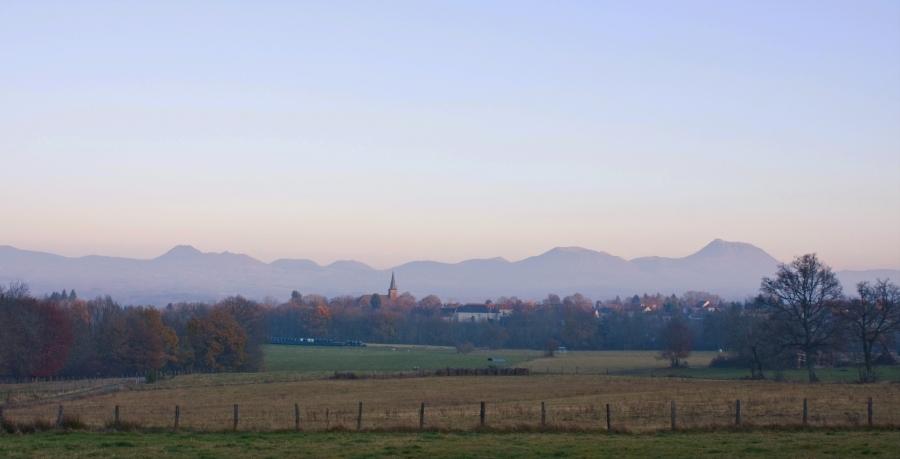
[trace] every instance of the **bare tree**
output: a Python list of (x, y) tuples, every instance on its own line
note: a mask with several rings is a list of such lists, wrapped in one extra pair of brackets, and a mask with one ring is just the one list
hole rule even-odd
[(754, 310), (745, 310), (740, 313), (731, 312), (726, 324), (725, 331), (727, 335), (727, 345), (731, 351), (736, 353), (741, 360), (745, 361), (750, 371), (752, 379), (765, 379), (764, 370), (772, 364), (781, 349), (773, 343), (768, 319)]
[(842, 298), (842, 288), (831, 268), (818, 260), (816, 254), (808, 254), (795, 258), (790, 265), (780, 265), (774, 278), (762, 278), (761, 289), (765, 305), (769, 312), (773, 329), (773, 336), (783, 348), (804, 352), (809, 382), (818, 382), (814, 367), (816, 353), (830, 348), (839, 329), (832, 310), (834, 303)]
[(688, 357), (691, 353), (693, 342), (693, 334), (685, 321), (680, 317), (675, 317), (667, 323), (665, 327), (661, 330), (660, 337), (662, 348), (660, 355), (662, 358), (669, 359), (671, 368), (677, 368), (683, 365), (682, 360)]
[(30, 291), (29, 286), (25, 283), (17, 281), (13, 281), (8, 284), (8, 287), (4, 289), (2, 285), (0, 285), (0, 298), (4, 297), (10, 299), (21, 299), (29, 296)]
[(544, 357), (554, 357), (559, 347), (559, 342), (553, 338), (549, 338), (545, 343), (544, 348)]
[(854, 338), (862, 347), (864, 363), (864, 373), (860, 376), (863, 382), (874, 382), (875, 376), (873, 369), (873, 349), (881, 341), (885, 340), (894, 331), (900, 329), (900, 287), (886, 280), (878, 280), (874, 285), (864, 282), (858, 284), (857, 289), (860, 298), (844, 303), (839, 312), (843, 320), (847, 323)]

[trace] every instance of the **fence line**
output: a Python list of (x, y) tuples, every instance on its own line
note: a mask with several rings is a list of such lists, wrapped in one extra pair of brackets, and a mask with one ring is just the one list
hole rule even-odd
[[(856, 418), (851, 412), (843, 411), (844, 419), (833, 410), (814, 417), (807, 398), (793, 409), (793, 423), (789, 413), (760, 412), (753, 422), (746, 422), (747, 408), (740, 399), (720, 404), (663, 402), (640, 402), (636, 404), (605, 404), (605, 413), (597, 410), (595, 405), (565, 404), (551, 405), (545, 401), (523, 404), (477, 402), (477, 412), (466, 405), (431, 407), (426, 418), (426, 402), (421, 402), (418, 407), (386, 408), (383, 413), (370, 409), (365, 411), (363, 401), (357, 401), (355, 411), (345, 408), (325, 408), (323, 420), (317, 410), (307, 411), (303, 417), (300, 403), (286, 404), (285, 410), (254, 410), (252, 405), (231, 404), (230, 429), (225, 429), (226, 415), (217, 417), (214, 413), (225, 413), (228, 405), (189, 406), (185, 414), (179, 404), (167, 407), (149, 406), (123, 408), (116, 404), (104, 419), (101, 410), (110, 408), (106, 405), (56, 405), (55, 423), (44, 422), (57, 428), (73, 425), (124, 427), (169, 428), (177, 430), (199, 419), (207, 424), (193, 430), (288, 430), (289, 422), (281, 423), (293, 417), (293, 430), (326, 430), (334, 428), (349, 428), (348, 423), (355, 421), (355, 430), (388, 430), (433, 429), (466, 430), (492, 428), (574, 429), (616, 431), (635, 430), (676, 430), (695, 428), (799, 425), (803, 426), (818, 425), (840, 426), (897, 427), (896, 413), (900, 411), (894, 402), (876, 406), (872, 397), (867, 397)], [(0, 431), (14, 432), (19, 424), (36, 423), (47, 417), (10, 416), (12, 411), (0, 407)], [(886, 413), (877, 424), (876, 415), (880, 413)], [(863, 425), (861, 413), (864, 408), (866, 417)], [(665, 411), (668, 415), (667, 429)]]

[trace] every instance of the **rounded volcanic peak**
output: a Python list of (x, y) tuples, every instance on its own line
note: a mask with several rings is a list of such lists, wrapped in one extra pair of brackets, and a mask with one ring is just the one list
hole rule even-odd
[(338, 260), (326, 266), (327, 268), (331, 269), (347, 271), (355, 271), (372, 270), (372, 268), (364, 263), (353, 260)]
[(222, 265), (233, 266), (256, 265), (262, 263), (248, 255), (226, 251), (219, 253), (205, 253), (200, 251), (194, 247), (189, 245), (179, 245), (174, 247), (164, 254), (154, 260), (159, 261), (173, 263), (198, 264), (218, 263)]
[(556, 247), (547, 251), (540, 255), (528, 258), (522, 261), (537, 260), (604, 260), (608, 261), (610, 260), (625, 261), (619, 257), (614, 256), (606, 252), (597, 251), (575, 246), (569, 246), (565, 247)]
[(527, 258), (515, 264), (518, 268), (534, 275), (539, 275), (543, 280), (551, 277), (564, 278), (570, 280), (576, 278), (588, 279), (598, 276), (606, 276), (616, 272), (620, 272), (631, 269), (629, 263), (623, 259), (606, 253), (578, 247), (557, 247), (540, 255)]
[(279, 259), (272, 262), (271, 265), (277, 268), (291, 270), (313, 270), (322, 268), (319, 264), (312, 260), (306, 259)]
[(494, 257), (490, 258), (477, 258), (464, 260), (455, 264), (459, 265), (469, 266), (484, 265), (504, 265), (509, 263), (509, 261), (502, 257)]
[(191, 245), (177, 245), (165, 253), (156, 258), (158, 260), (189, 260), (201, 257), (203, 253)]
[(718, 258), (741, 257), (751, 257), (769, 259), (775, 262), (776, 260), (763, 250), (751, 244), (742, 242), (727, 241), (717, 238), (709, 243), (699, 251), (689, 256), (688, 258)]

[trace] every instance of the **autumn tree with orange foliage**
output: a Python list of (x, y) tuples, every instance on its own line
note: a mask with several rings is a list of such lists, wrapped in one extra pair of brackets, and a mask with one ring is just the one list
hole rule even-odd
[(206, 317), (191, 319), (187, 328), (189, 337), (194, 353), (195, 359), (194, 363), (197, 369), (208, 371), (219, 371), (240, 368), (246, 363), (247, 356), (246, 352), (247, 334), (234, 318), (226, 309), (216, 308)]

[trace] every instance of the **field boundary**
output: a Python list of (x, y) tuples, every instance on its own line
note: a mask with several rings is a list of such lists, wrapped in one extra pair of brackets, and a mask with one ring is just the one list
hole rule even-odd
[[(529, 410), (538, 406), (532, 402), (530, 408), (518, 404), (511, 409), (500, 402), (489, 413), (487, 401), (477, 403), (477, 418), (464, 406), (453, 407), (448, 415), (448, 407), (430, 408), (422, 401), (414, 412), (409, 406), (389, 409), (380, 417), (378, 409), (367, 411), (367, 404), (360, 400), (352, 409), (324, 410), (324, 420), (317, 411), (302, 411), (299, 402), (280, 410), (267, 410), (260, 412), (250, 405), (251, 421), (248, 429), (243, 423), (242, 404), (216, 406), (215, 414), (200, 416), (203, 421), (213, 421), (222, 428), (193, 429), (184, 424), (182, 405), (144, 406), (128, 414), (152, 412), (158, 415), (153, 425), (125, 419), (117, 403), (101, 425), (89, 425), (80, 417), (85, 413), (76, 407), (74, 413), (67, 411), (64, 404), (57, 404), (54, 418), (40, 417), (28, 419), (22, 416), (10, 417), (5, 406), (0, 406), (0, 430), (9, 433), (24, 433), (57, 429), (98, 430), (247, 431), (253, 432), (276, 431), (371, 431), (394, 432), (431, 431), (450, 432), (503, 431), (624, 432), (636, 429), (650, 432), (761, 428), (880, 428), (895, 429), (899, 425), (891, 415), (898, 408), (890, 403), (880, 406), (890, 420), (876, 423), (876, 405), (872, 396), (865, 399), (865, 415), (846, 411), (834, 418), (835, 412), (819, 405), (820, 411), (827, 414), (811, 415), (809, 400), (805, 397), (792, 415), (785, 412), (759, 414), (748, 420), (745, 404), (740, 399), (734, 400), (730, 410), (722, 411), (722, 404), (714, 405), (719, 410), (711, 421), (697, 422), (696, 415), (714, 406), (694, 403), (681, 404), (675, 400), (628, 406), (607, 403), (598, 410), (596, 405), (556, 405), (557, 413), (588, 415), (592, 422), (575, 426), (560, 422), (548, 422), (546, 401), (539, 403), (539, 417)], [(284, 421), (280, 426), (254, 427), (253, 416), (277, 416), (286, 422), (289, 408), (294, 427), (289, 429)], [(96, 415), (108, 408), (98, 404), (92, 414)], [(457, 424), (440, 424), (455, 417)]]
[[(20, 424), (5, 422), (0, 429), (0, 435), (23, 435), (55, 432), (59, 433), (76, 432), (101, 433), (179, 433), (202, 434), (233, 434), (237, 435), (249, 433), (305, 434), (353, 433), (358, 434), (406, 433), (473, 434), (513, 434), (522, 433), (567, 434), (572, 433), (602, 436), (613, 435), (639, 436), (672, 435), (706, 433), (801, 432), (891, 432), (900, 431), (900, 424), (887, 424), (872, 426), (834, 425), (812, 426), (803, 426), (791, 424), (780, 425), (770, 424), (765, 425), (715, 426), (652, 430), (635, 430), (618, 428), (610, 430), (580, 427), (552, 426), (541, 427), (530, 424), (511, 426), (470, 428), (472, 429), (429, 427), (420, 429), (413, 427), (391, 427), (387, 428), (367, 427), (359, 429), (337, 426), (322, 430), (292, 429), (241, 430), (225, 429), (215, 430), (184, 428), (145, 427), (131, 423), (124, 423), (118, 427), (111, 424), (101, 427), (89, 427), (80, 425), (76, 419), (69, 419), (60, 427), (45, 423), (30, 423)], [(9, 430), (20, 426), (22, 430)]]

